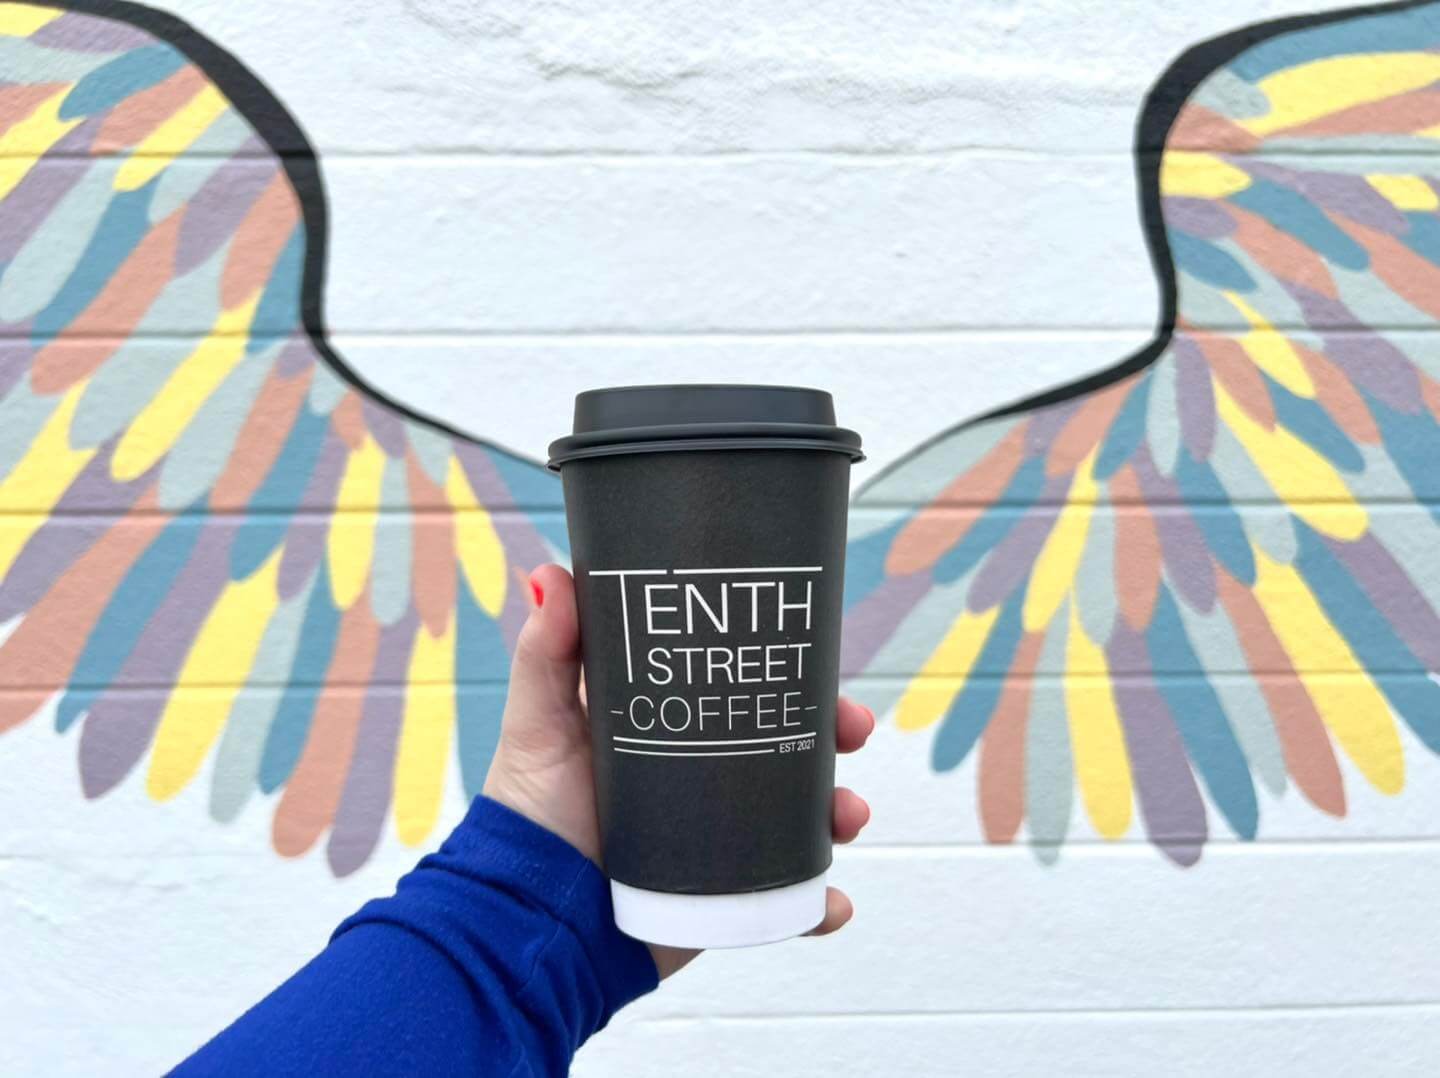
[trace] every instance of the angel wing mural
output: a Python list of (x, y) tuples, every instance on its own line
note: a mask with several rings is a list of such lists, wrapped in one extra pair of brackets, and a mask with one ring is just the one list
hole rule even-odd
[[(1137, 153), (1142, 209), (1166, 305), (1156, 342), (1114, 368), (960, 426), (928, 442), (860, 490), (852, 525), (845, 664), (857, 693), (926, 740), (939, 771), (978, 753), (979, 813), (989, 839), (1027, 838), (1048, 859), (1081, 813), (1107, 838), (1142, 831), (1176, 862), (1194, 863), (1215, 822), (1248, 839), (1260, 830), (1260, 790), (1294, 790), (1328, 814), (1346, 812), (1346, 772), (1388, 793), (1406, 782), (1401, 726), (1440, 751), (1440, 577), (1436, 571), (1440, 393), (1440, 165), (1440, 4), (1427, 1), (1304, 17), (1244, 30), (1191, 49), (1155, 87), (1140, 122)], [(466, 790), (477, 792), (496, 736), (510, 642), (525, 614), (524, 572), (565, 552), (557, 486), (539, 465), (421, 417), (362, 383), (325, 339), (325, 204), (315, 154), (286, 110), (238, 61), (179, 21), (133, 3), (0, 3), (0, 731), (43, 720), (76, 741), (82, 791), (97, 798), (138, 772), (156, 800), (203, 780), (214, 819), (229, 821), (255, 796), (272, 796), (274, 848), (298, 856), (322, 843), (337, 874), (362, 865), (388, 825), (413, 844), (431, 832), (455, 755)]]
[(553, 526), (559, 488), (541, 467), (415, 415), (359, 382), (325, 341), (321, 311), (326, 212), (314, 153), (281, 105), (233, 59), (179, 21), (135, 5), (0, 3), (0, 625), (0, 732), (29, 721), (51, 703), (58, 732), (78, 736), (79, 777), (86, 796), (100, 797), (140, 767), (151, 797), (169, 799), (208, 767), (211, 815), (230, 820), (254, 793), (276, 793), (274, 847), (295, 856), (324, 839), (331, 866), (342, 874), (364, 862), (390, 817), (403, 840), (424, 840), (438, 816), (444, 779), (456, 752), (467, 791), (478, 792), (498, 729), (510, 644), (526, 614), (525, 572), (564, 551), (564, 529)]
[(1377, 790), (1397, 794), (1406, 782), (1400, 725), (1431, 751), (1440, 751), (1440, 579), (1434, 555), (1440, 548), (1440, 336), (1440, 3), (1404, 3), (1284, 20), (1204, 43), (1182, 56), (1152, 92), (1138, 128), (1137, 161), (1145, 224), (1166, 300), (1159, 339), (1112, 369), (953, 429), (869, 483), (857, 496), (851, 553), (846, 666), (870, 700), (906, 728), (933, 728), (932, 765), (946, 771), (977, 752), (979, 814), (991, 841), (1011, 841), (1024, 828), (1043, 856), (1052, 856), (1080, 811), (1103, 837), (1121, 837), (1136, 824), (1177, 863), (1197, 861), (1211, 825), (1206, 802), (1235, 836), (1254, 839), (1260, 822), (1256, 785), (1277, 793), (1291, 786), (1323, 812), (1343, 816), (1347, 803), (1341, 761)]

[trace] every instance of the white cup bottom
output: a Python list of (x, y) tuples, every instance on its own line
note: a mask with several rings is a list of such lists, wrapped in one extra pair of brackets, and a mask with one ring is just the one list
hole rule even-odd
[(639, 940), (662, 945), (700, 949), (740, 947), (770, 943), (800, 935), (819, 924), (825, 915), (826, 873), (792, 885), (747, 893), (691, 895), (649, 891), (611, 880), (611, 892), (617, 926), (625, 933)]

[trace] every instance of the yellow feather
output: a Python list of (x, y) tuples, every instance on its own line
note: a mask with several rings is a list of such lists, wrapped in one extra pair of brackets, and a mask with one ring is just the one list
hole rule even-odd
[(1234, 433), (1277, 495), (1295, 515), (1322, 533), (1340, 539), (1355, 540), (1365, 533), (1368, 526), (1368, 514), (1355, 500), (1339, 473), (1315, 451), (1281, 426), (1269, 431), (1253, 420), (1216, 380), (1214, 387), (1218, 414)]
[(215, 86), (208, 84), (138, 144), (115, 177), (115, 188), (123, 192), (141, 188), (167, 167), (197, 139), (211, 124), (229, 109), (229, 103)]
[(1089, 817), (1101, 836), (1111, 839), (1121, 837), (1130, 827), (1133, 809), (1132, 778), (1122, 724), (1115, 704), (1108, 666), (1102, 649), (1087, 637), (1072, 603), (1066, 657), (1067, 673), (1064, 688), (1077, 778)]
[(1271, 324), (1242, 298), (1232, 291), (1224, 294), (1250, 324), (1251, 330), (1240, 337), (1240, 343), (1249, 356), (1278, 383), (1294, 394), (1313, 399), (1317, 391), (1300, 356), (1287, 336), (1276, 331)]
[(1347, 755), (1378, 790), (1391, 795), (1403, 789), (1405, 774), (1403, 752), (1388, 703), (1350, 648), (1322, 610), (1306, 582), (1294, 568), (1271, 560), (1256, 548), (1257, 579), (1253, 591), (1304, 684), (1309, 691), (1328, 729)]
[(186, 658), (160, 720), (147, 778), (147, 791), (154, 800), (165, 800), (177, 794), (196, 774), (219, 733), (249, 675), (264, 632), (278, 605), (277, 580), (281, 551), (276, 551), (267, 562), (247, 579), (230, 583), (211, 610)]
[(1180, 196), (1211, 199), (1222, 199), (1247, 188), (1252, 183), (1248, 174), (1211, 153), (1171, 150), (1163, 154), (1160, 170), (1160, 185), (1162, 194), (1169, 196)]
[(220, 314), (212, 330), (180, 364), (161, 389), (132, 422), (115, 450), (111, 465), (112, 476), (121, 481), (128, 481), (141, 475), (169, 451), (205, 402), (244, 357), (248, 331), (258, 302), (258, 296), (249, 302)]
[(58, 118), (59, 108), (71, 88), (65, 87), (44, 101), (27, 116), (11, 126), (0, 137), (0, 199), (6, 198), (25, 177), (43, 155), (68, 132), (78, 125), (85, 117), (62, 121)]
[(895, 724), (903, 730), (917, 730), (930, 725), (942, 717), (957, 694), (980, 652), (999, 611), (998, 606), (981, 613), (966, 611), (961, 614), (915, 678), (910, 682), (897, 707)]
[(449, 760), (456, 712), (454, 680), (455, 622), (452, 618), (443, 635), (433, 637), (422, 626), (418, 632), (410, 663), (403, 720), (395, 766), (395, 819), (400, 841), (413, 846), (423, 841), (433, 828), (438, 817), (444, 786), (445, 770)]
[[(327, 536), (327, 555), (334, 601), (341, 610), (348, 609), (360, 596), (370, 575), (379, 517), (379, 507), (386, 457), (376, 441), (367, 434), (361, 448), (349, 454), (336, 497), (335, 511)], [(397, 567), (396, 571), (409, 572), (409, 567)]]
[(1240, 125), (1254, 134), (1261, 135), (1308, 122), (1360, 104), (1377, 101), (1426, 86), (1440, 78), (1440, 57), (1433, 53), (1356, 53), (1320, 59), (1282, 70), (1261, 80), (1257, 86), (1271, 104), (1271, 110), (1263, 116), (1240, 121)]
[(452, 457), (446, 483), (447, 497), (454, 510), (455, 540), (462, 570), (472, 592), (484, 610), (492, 616), (498, 616), (503, 606), (508, 585), (505, 552), (489, 514), (476, 498), (458, 459)]
[(1418, 176), (1373, 174), (1366, 177), (1370, 185), (1400, 210), (1410, 212), (1432, 212), (1440, 208), (1440, 197), (1430, 185)]
[(0, 483), (0, 514), (14, 514), (11, 526), (0, 532), (0, 579), (4, 578), (28, 540), (44, 523), (56, 503), (95, 453), (94, 449), (76, 450), (71, 448), (68, 437), (69, 428), (85, 383), (74, 386), (66, 393), (18, 463)]
[(1034, 565), (1023, 609), (1023, 624), (1026, 632), (1038, 632), (1045, 629), (1072, 585), (1081, 560), (1095, 502), (1096, 486), (1091, 474), (1094, 450), (1078, 467), (1064, 505)]
[(27, 37), (64, 13), (61, 8), (41, 7), (20, 3), (0, 3), (0, 36), (19, 37)]

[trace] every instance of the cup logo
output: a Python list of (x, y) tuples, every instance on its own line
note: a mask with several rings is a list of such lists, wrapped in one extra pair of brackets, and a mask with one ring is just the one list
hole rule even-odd
[(618, 753), (653, 756), (764, 756), (805, 752), (815, 747), (815, 717), (820, 705), (810, 688), (816, 618), (817, 583), (825, 567), (804, 566), (591, 570), (589, 576), (607, 579), (594, 586), (611, 589), (620, 622), (613, 627), (624, 643), (625, 675), (622, 697), (590, 703), (611, 715), (612, 747)]

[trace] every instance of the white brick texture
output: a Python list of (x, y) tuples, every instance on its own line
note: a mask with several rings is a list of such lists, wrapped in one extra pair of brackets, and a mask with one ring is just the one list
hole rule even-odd
[[(451, 423), (535, 456), (561, 431), (574, 391), (598, 384), (669, 380), (773, 380), (826, 386), (871, 449), (860, 480), (941, 429), (994, 406), (1112, 363), (1148, 340), (1160, 303), (1139, 222), (1129, 140), (1147, 86), (1188, 44), (1247, 22), (1338, 5), (1326, 0), (826, 0), (249, 0), (169, 0), (168, 7), (234, 52), (287, 103), (320, 151), (331, 205), (328, 317), (338, 347), (374, 384)], [(1387, 800), (1358, 782), (1348, 821), (1329, 820), (1288, 795), (1264, 795), (1262, 840), (1239, 844), (1212, 813), (1213, 842), (1199, 867), (1180, 871), (1140, 840), (1103, 845), (1081, 834), (1047, 867), (1024, 846), (986, 847), (975, 820), (973, 765), (939, 776), (930, 771), (928, 736), (885, 729), (841, 774), (876, 810), (868, 837), (838, 857), (832, 877), (855, 897), (857, 921), (836, 938), (707, 956), (628, 1012), (581, 1053), (576, 1072), (593, 1078), (676, 1075), (1423, 1075), (1440, 1059), (1440, 760), (1415, 752), (1406, 796)], [(207, 819), (202, 781), (164, 806), (149, 802), (137, 777), (100, 803), (84, 802), (73, 779), (75, 746), (42, 717), (5, 740), (0, 830), (0, 1074), (153, 1074), (179, 1059), (303, 962), (350, 909), (389, 886), (418, 854), (389, 837), (362, 872), (337, 882), (318, 857), (283, 862), (268, 847), (269, 806), (256, 799), (232, 827)]]

